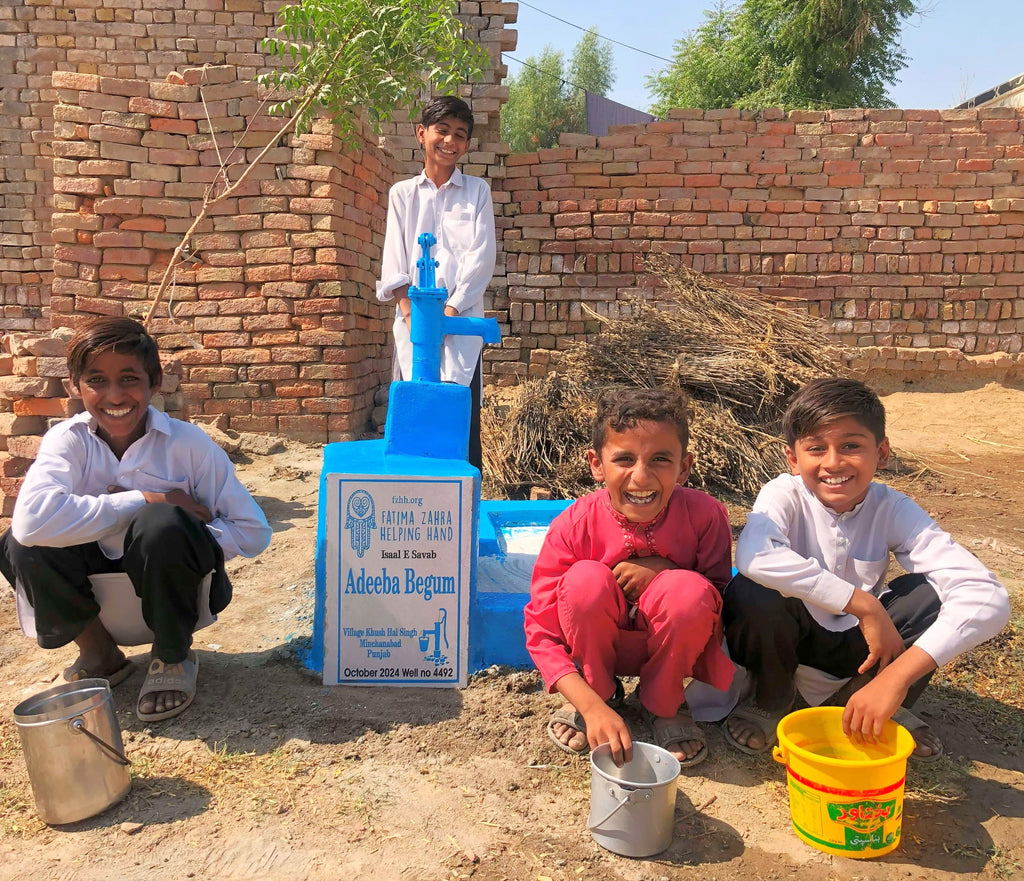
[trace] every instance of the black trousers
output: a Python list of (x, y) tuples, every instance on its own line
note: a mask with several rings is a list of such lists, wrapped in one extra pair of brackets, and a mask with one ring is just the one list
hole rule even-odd
[[(722, 619), (730, 656), (749, 671), (753, 680), (755, 702), (768, 711), (785, 710), (794, 698), (796, 668), (802, 663), (837, 677), (853, 677), (870, 652), (860, 628), (856, 626), (844, 631), (830, 631), (817, 622), (801, 600), (762, 586), (742, 575), (736, 575), (724, 591)], [(880, 599), (907, 648), (936, 620), (941, 605), (937, 593), (922, 574), (905, 574), (892, 580)], [(904, 706), (911, 707), (925, 689), (931, 677), (930, 673), (910, 686)]]
[(0, 571), (12, 585), (20, 583), (34, 611), (39, 646), (56, 649), (76, 639), (100, 611), (87, 576), (100, 573), (126, 572), (141, 600), (144, 620), (154, 634), (154, 655), (166, 663), (178, 663), (186, 657), (199, 614), (198, 606), (199, 586), (206, 575), (214, 570), (210, 594), (211, 613), (220, 612), (230, 600), (231, 585), (224, 573), (223, 552), (203, 522), (183, 508), (167, 504), (145, 504), (131, 519), (124, 541), (124, 555), (119, 561), (107, 558), (96, 542), (66, 547), (26, 547), (17, 542), (9, 530), (0, 538)]

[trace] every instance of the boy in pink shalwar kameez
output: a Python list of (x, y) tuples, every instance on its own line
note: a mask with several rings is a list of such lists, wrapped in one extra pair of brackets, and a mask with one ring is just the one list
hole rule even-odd
[(685, 398), (677, 391), (620, 389), (601, 395), (588, 457), (594, 478), (607, 486), (577, 501), (552, 522), (533, 572), (530, 600), (525, 609), (526, 645), (549, 691), (558, 691), (568, 702), (548, 723), (548, 734), (560, 749), (578, 754), (607, 741), (618, 764), (631, 758), (632, 740), (627, 724), (616, 711), (624, 696), (617, 675), (639, 675), (638, 696), (658, 744), (672, 751), (684, 766), (693, 766), (708, 756), (706, 742), (684, 702), (684, 681), (691, 676), (723, 690), (729, 687), (735, 668), (722, 649), (721, 592), (731, 577), (731, 532), (724, 506), (703, 492), (683, 487), (691, 468)]

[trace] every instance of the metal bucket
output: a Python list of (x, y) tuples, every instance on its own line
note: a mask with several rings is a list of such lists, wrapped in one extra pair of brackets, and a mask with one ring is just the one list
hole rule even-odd
[(591, 754), (592, 775), (591, 810), (587, 825), (595, 841), (604, 848), (618, 854), (631, 857), (647, 857), (667, 849), (672, 842), (676, 787), (675, 782), (681, 770), (679, 761), (667, 751), (655, 745), (633, 741), (633, 759), (620, 768), (614, 764), (609, 744), (599, 745)]
[(124, 797), (130, 789), (129, 761), (124, 755), (120, 729), (114, 712), (109, 684), (105, 679), (92, 678), (57, 686), (35, 695), (14, 707), (14, 717), (19, 733), (38, 814), (46, 824), (68, 824), (90, 817), (106, 809)]

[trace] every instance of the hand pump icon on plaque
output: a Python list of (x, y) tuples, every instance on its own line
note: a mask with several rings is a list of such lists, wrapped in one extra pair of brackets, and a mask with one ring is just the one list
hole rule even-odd
[[(443, 639), (445, 650), (450, 648), (447, 633), (447, 609), (442, 608), (439, 613), (438, 619), (432, 627), (421, 631), (419, 638), (419, 649), (424, 652), (424, 660), (433, 663), (437, 668), (448, 662), (447, 655), (441, 653), (441, 643)], [(430, 651), (431, 639), (433, 639), (433, 652)]]

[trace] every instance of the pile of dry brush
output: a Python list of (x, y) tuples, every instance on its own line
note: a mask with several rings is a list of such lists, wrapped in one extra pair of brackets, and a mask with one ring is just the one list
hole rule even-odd
[(606, 386), (680, 387), (691, 400), (690, 447), (696, 459), (689, 483), (723, 498), (749, 502), (763, 483), (785, 469), (784, 445), (780, 439), (781, 418), (788, 396), (804, 382), (819, 376), (843, 372), (842, 353), (824, 334), (819, 321), (799, 311), (764, 301), (756, 292), (736, 287), (671, 264), (668, 257), (655, 254), (648, 259), (648, 268), (670, 295), (656, 303), (637, 300), (630, 318), (607, 320), (597, 336), (566, 351), (558, 372), (517, 386), (511, 402), (486, 401), (483, 414), (485, 492), (495, 497), (521, 498), (535, 486), (548, 488), (556, 498), (574, 498), (595, 488), (585, 459), (597, 393)]

